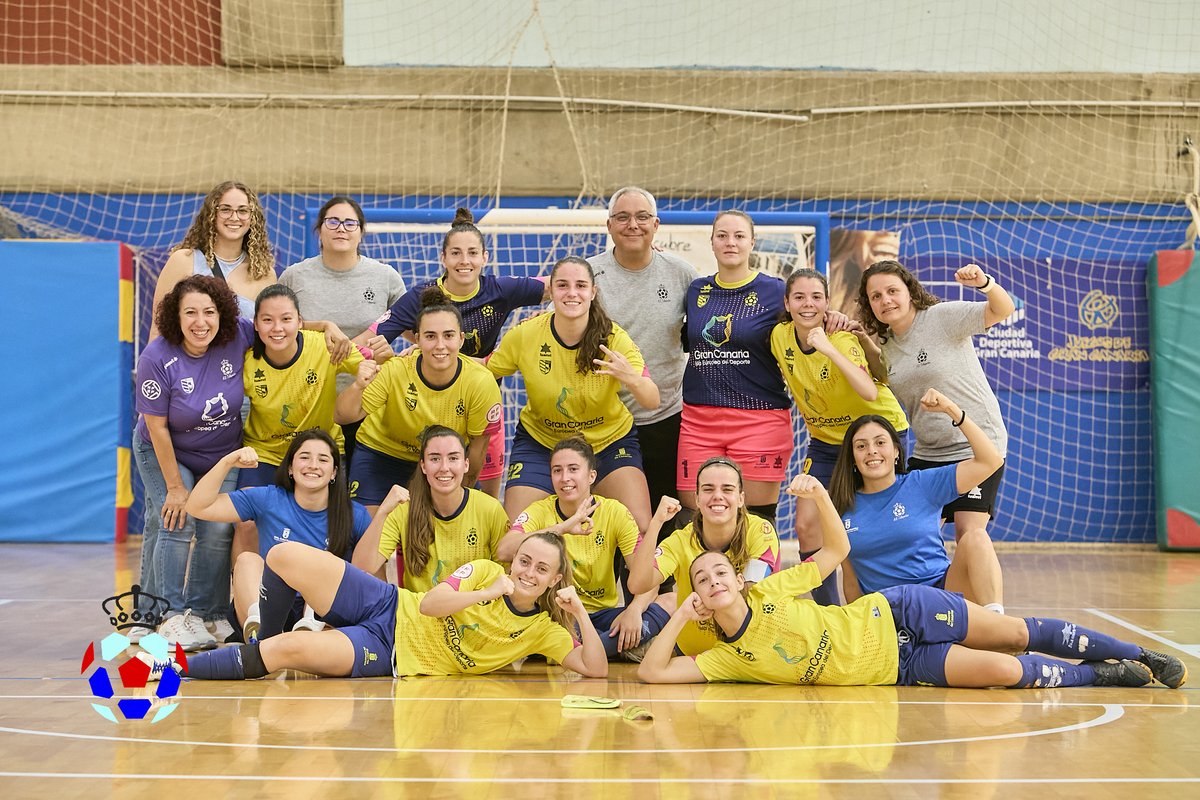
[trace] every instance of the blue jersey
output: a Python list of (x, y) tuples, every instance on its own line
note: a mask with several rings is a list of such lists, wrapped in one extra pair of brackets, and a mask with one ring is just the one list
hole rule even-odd
[[(327, 515), (325, 511), (311, 511), (301, 508), (296, 502), (293, 494), (276, 485), (245, 488), (232, 492), (229, 496), (241, 520), (257, 522), (259, 553), (265, 560), (267, 553), (275, 544), (286, 541), (299, 542), (323, 550), (327, 548)], [(351, 540), (348, 550), (341, 556), (346, 560), (350, 560), (355, 545), (370, 525), (371, 518), (365, 507), (352, 501), (353, 519)]]
[(886, 490), (872, 494), (856, 493), (854, 507), (842, 516), (851, 545), (849, 559), (864, 594), (895, 586), (913, 584), (936, 585), (942, 580), (950, 564), (940, 533), (942, 507), (959, 496), (956, 481), (956, 464), (898, 474), (895, 483)]
[(785, 287), (782, 280), (755, 272), (750, 279), (732, 286), (723, 285), (713, 276), (699, 278), (687, 289), (685, 343), (690, 355), (683, 381), (683, 399), (685, 403), (747, 410), (790, 409), (791, 404), (785, 390), (783, 380), (770, 348), (770, 335), (783, 308)]
[(378, 324), (377, 332), (390, 341), (406, 332), (415, 330), (422, 292), (430, 286), (437, 285), (458, 309), (463, 319), (464, 341), (460, 353), (465, 356), (480, 358), (490, 355), (495, 348), (501, 330), (511, 312), (516, 308), (541, 304), (545, 286), (543, 282), (535, 278), (503, 277), (480, 275), (477, 292), (467, 296), (452, 295), (445, 287), (442, 279), (424, 284), (400, 297), (391, 307), (386, 318)]

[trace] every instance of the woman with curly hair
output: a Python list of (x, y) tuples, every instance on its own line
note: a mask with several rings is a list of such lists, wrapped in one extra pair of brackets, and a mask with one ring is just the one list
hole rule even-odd
[[(212, 276), (191, 275), (174, 284), (157, 306), (156, 326), (162, 335), (144, 348), (137, 364), (136, 409), (140, 416), (132, 440), (132, 449), (146, 493), (140, 582), (146, 591), (166, 598), (169, 609), (161, 630), (168, 640), (190, 650), (216, 646), (215, 631), (222, 640), (233, 631), (222, 628), (229, 599), (228, 582), (232, 525), (198, 520), (185, 512), (185, 504), (196, 482), (211, 471), (224, 454), (242, 445), (243, 356), (255, 336), (252, 322), (240, 317), (234, 293), (226, 283)], [(226, 477), (225, 491), (232, 490), (237, 471)]]
[[(274, 259), (267, 236), (264, 212), (256, 194), (241, 182), (227, 181), (215, 186), (205, 198), (183, 240), (171, 254), (157, 280), (153, 300), (155, 307), (178, 282), (191, 274), (213, 276), (223, 279), (234, 292), (240, 316), (252, 320), (254, 313), (254, 300), (263, 289), (276, 282)], [(160, 332), (155, 324), (151, 326), (150, 339), (156, 338)]]

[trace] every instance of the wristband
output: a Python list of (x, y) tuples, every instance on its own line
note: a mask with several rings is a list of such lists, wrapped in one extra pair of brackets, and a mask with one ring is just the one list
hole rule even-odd
[(951, 422), (952, 426), (957, 428), (961, 426), (965, 422), (966, 414), (965, 409), (962, 409), (962, 413), (960, 418), (958, 422)]
[(976, 287), (978, 291), (987, 294), (996, 286), (990, 275), (985, 275), (986, 280), (982, 286)]
[(355, 345), (359, 353), (367, 360), (372, 360), (374, 356), (373, 351), (366, 347), (361, 345)]

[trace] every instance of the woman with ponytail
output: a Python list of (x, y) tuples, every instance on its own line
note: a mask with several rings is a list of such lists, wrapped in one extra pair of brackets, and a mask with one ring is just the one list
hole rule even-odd
[[(302, 545), (282, 544), (268, 554), (268, 571), (300, 592), (306, 602), (337, 628), (313, 634), (288, 633), (253, 644), (207, 652), (188, 659), (188, 676), (194, 679), (238, 680), (262, 677), (277, 670), (292, 669), (323, 676), (340, 677), (476, 674), (492, 672), (536, 652), (586, 677), (606, 678), (609, 666), (599, 637), (571, 582), (571, 566), (561, 537), (541, 531), (526, 538), (518, 548), (509, 571), (489, 560), (476, 560), (464, 564), (427, 592), (417, 593), (385, 583), (329, 554)], [(572, 638), (577, 625), (581, 640)]]
[(444, 425), (467, 444), (464, 485), (473, 487), (481, 471), (490, 440), (503, 438), (501, 426), (501, 394), (495, 379), (485, 367), (462, 355), (463, 336), (461, 315), (437, 286), (429, 286), (421, 294), (422, 306), (417, 318), (418, 350), (407, 355), (389, 360), (381, 367), (364, 361), (354, 382), (338, 396), (334, 419), (341, 424), (364, 420), (358, 432), (359, 448), (350, 468), (350, 480), (356, 487), (356, 498), (374, 512), (393, 485), (407, 486), (415, 471), (423, 447), (422, 432), (432, 425)]
[[(482, 274), (490, 256), (485, 241), (469, 209), (459, 208), (450, 229), (442, 239), (440, 261), (444, 271), (442, 276), (403, 296), (391, 306), (385, 317), (374, 327), (389, 342), (402, 335), (413, 343), (419, 341), (418, 321), (424, 303), (421, 299), (424, 290), (431, 286), (440, 289), (448, 302), (459, 312), (463, 334), (462, 355), (476, 359), (484, 359), (492, 353), (508, 318), (515, 309), (543, 304), (549, 297), (546, 279), (531, 277), (500, 277)], [(498, 498), (504, 463), (504, 442), (502, 436), (495, 436), (489, 443), (485, 459), (476, 461), (482, 490)]]
[(399, 556), (397, 584), (411, 591), (427, 591), (461, 566), (473, 560), (494, 558), (498, 543), (507, 531), (509, 519), (500, 503), (489, 495), (464, 485), (464, 477), (469, 468), (466, 448), (461, 434), (445, 426), (431, 425), (420, 434), (418, 468), (408, 487), (394, 485), (380, 504), (372, 525), (355, 550), (353, 564), (366, 572), (376, 575), (393, 553)]
[(550, 470), (551, 449), (563, 438), (579, 434), (593, 448), (598, 459), (596, 490), (628, 507), (641, 530), (645, 530), (651, 517), (649, 496), (632, 415), (619, 398), (619, 389), (624, 386), (641, 406), (654, 409), (659, 403), (659, 390), (645, 370), (642, 354), (625, 331), (611, 321), (597, 297), (592, 267), (582, 258), (570, 256), (558, 260), (549, 276), (554, 310), (522, 323), (506, 335), (487, 364), (495, 376), (505, 376), (521, 371), (529, 401), (522, 411), (510, 452), (510, 464), (505, 490), (505, 507), (511, 517), (553, 492)]

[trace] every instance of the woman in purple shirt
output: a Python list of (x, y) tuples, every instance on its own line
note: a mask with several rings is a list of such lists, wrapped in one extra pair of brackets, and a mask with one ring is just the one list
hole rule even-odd
[[(242, 439), (243, 361), (253, 336), (253, 323), (238, 317), (237, 298), (225, 282), (214, 277), (194, 275), (179, 281), (163, 298), (156, 311), (155, 324), (161, 335), (144, 348), (137, 365), (136, 408), (140, 416), (133, 437), (133, 452), (145, 490), (141, 580), (144, 589), (167, 600), (169, 610), (159, 632), (171, 643), (180, 643), (188, 651), (211, 648), (233, 632), (224, 618), (229, 601), (229, 578), (232, 525), (194, 519), (183, 510), (193, 485), (227, 453), (240, 447)], [(227, 479), (229, 492), (235, 487), (236, 470)], [(135, 639), (150, 631), (134, 630)]]

